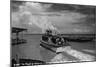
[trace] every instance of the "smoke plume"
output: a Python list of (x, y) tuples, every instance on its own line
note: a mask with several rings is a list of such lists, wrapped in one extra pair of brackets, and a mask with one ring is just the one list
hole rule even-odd
[(45, 13), (46, 9), (45, 8), (49, 7), (48, 8), (51, 6), (47, 7), (49, 6), (46, 7), (46, 4), (44, 8), (43, 5), (39, 3), (29, 2), (27, 2), (25, 3), (19, 7), (19, 11), (20, 17), (28, 16), (28, 22), (26, 22), (30, 25), (34, 25), (34, 24), (40, 28), (41, 28), (43, 33), (45, 32), (45, 30), (49, 29), (53, 30), (57, 30), (57, 28), (53, 26), (52, 22), (48, 19), (48, 17)]

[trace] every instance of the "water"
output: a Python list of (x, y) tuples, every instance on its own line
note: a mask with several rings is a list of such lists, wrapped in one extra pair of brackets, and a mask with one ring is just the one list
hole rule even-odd
[[(39, 60), (47, 61), (48, 62), (56, 56), (56, 54), (40, 46), (40, 40), (42, 35), (24, 35), (19, 37), (24, 37), (22, 38), (27, 40), (27, 43), (18, 45), (12, 46), (12, 57), (15, 58), (17, 54), (18, 58), (28, 59)], [(71, 47), (76, 50), (79, 51), (80, 51), (87, 54), (91, 55), (95, 57), (96, 54), (95, 49), (96, 51), (95, 45), (96, 47), (95, 41), (90, 41), (92, 42), (69, 42), (70, 45), (71, 43)], [(73, 56), (67, 55), (65, 56), (70, 60), (76, 60)], [(65, 35), (63, 36), (68, 36), (66, 35)]]

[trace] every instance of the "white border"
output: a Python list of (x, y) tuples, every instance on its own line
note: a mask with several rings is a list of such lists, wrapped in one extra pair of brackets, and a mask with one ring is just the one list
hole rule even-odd
[[(10, 65), (9, 66), (10, 60), (10, 1), (8, 0), (1, 0), (0, 3), (0, 67), (9, 67)], [(97, 22), (97, 27), (96, 27), (98, 31), (97, 32), (97, 47), (98, 45), (97, 50), (97, 62), (91, 62), (79, 63), (75, 63), (63, 64), (59, 64), (47, 65), (33, 66), (36, 67), (67, 67), (65, 66), (70, 67), (99, 67), (100, 65), (99, 66), (100, 54), (100, 49), (99, 51), (100, 47), (99, 39), (100, 41), (99, 37), (100, 39), (99, 34), (100, 34), (99, 29), (99, 24), (100, 26), (99, 22), (100, 24), (99, 19), (99, 14), (98, 15), (97, 13), (98, 21), (97, 19), (98, 24)], [(96, 5), (96, 0), (34, 0), (35, 1), (43, 2), (47, 2), (62, 3), (77, 4), (92, 5)], [(99, 13), (100, 11), (100, 9), (98, 9), (97, 12)], [(100, 4), (99, 6), (99, 1), (98, 3), (98, 8), (99, 8)], [(32, 1), (34, 1), (32, 0), (30, 0)]]
[(10, 1), (8, 0), (3, 0), (1, 1), (0, 2), (0, 67), (8, 67), (10, 62)]

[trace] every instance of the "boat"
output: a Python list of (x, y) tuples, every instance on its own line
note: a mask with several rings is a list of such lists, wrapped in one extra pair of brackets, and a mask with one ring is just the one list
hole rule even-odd
[(53, 49), (66, 46), (72, 46), (66, 41), (68, 40), (64, 40), (66, 39), (61, 36), (62, 35), (55, 34), (57, 35), (52, 35), (52, 34), (51, 30), (50, 30), (45, 33), (47, 34), (43, 34), (41, 39), (40, 42), (40, 46), (42, 46), (42, 47), (55, 53), (58, 54), (59, 53), (56, 53), (57, 52)]

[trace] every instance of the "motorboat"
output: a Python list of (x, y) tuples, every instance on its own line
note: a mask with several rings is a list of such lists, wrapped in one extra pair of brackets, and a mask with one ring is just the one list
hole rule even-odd
[(70, 45), (67, 40), (60, 35), (56, 34), (58, 35), (45, 34), (43, 34), (41, 39), (40, 42), (40, 46), (42, 46), (42, 47), (55, 53), (57, 52), (53, 49), (66, 46), (70, 46)]

